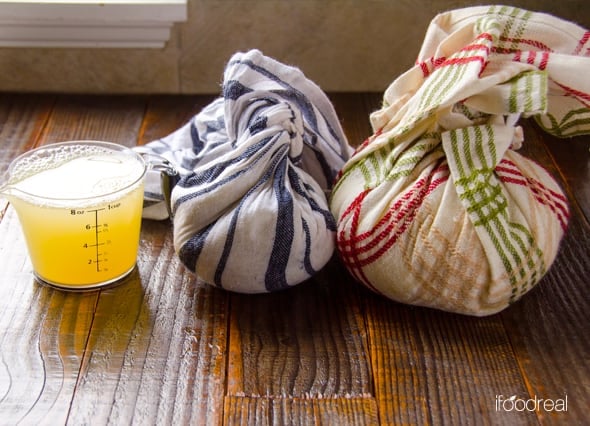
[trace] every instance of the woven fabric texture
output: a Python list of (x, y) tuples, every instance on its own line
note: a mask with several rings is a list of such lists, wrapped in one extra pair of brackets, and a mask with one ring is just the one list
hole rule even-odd
[(496, 313), (517, 300), (538, 283), (555, 259), (569, 216), (566, 198), (553, 178), (540, 166), (515, 151), (525, 142), (518, 121), (520, 117), (534, 117), (544, 130), (561, 137), (590, 132), (590, 53), (590, 32), (552, 16), (509, 7), (487, 6), (454, 10), (437, 16), (430, 24), (415, 66), (395, 80), (384, 93), (382, 108), (369, 116), (374, 132), (358, 149), (339, 174), (330, 202), (331, 209), (337, 221), (337, 246), (343, 261), (354, 277), (373, 290), (396, 301), (478, 316)]
[(232, 291), (248, 293), (268, 292), (288, 288), (309, 278), (332, 257), (335, 246), (335, 222), (328, 206), (327, 196), (336, 175), (351, 153), (337, 116), (327, 96), (298, 69), (280, 63), (256, 50), (234, 54), (225, 68), (222, 95), (196, 115), (189, 123), (163, 139), (151, 142), (141, 149), (164, 157), (177, 167), (182, 177), (172, 192), (174, 245), (182, 262), (206, 282)]

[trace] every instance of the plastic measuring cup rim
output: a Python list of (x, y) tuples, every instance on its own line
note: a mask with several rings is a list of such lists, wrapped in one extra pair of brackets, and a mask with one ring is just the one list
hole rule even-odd
[[(138, 184), (145, 176), (148, 169), (148, 165), (142, 156), (130, 148), (123, 145), (111, 142), (95, 140), (73, 140), (71, 141), (58, 142), (40, 146), (25, 152), (13, 159), (9, 165), (6, 175), (6, 180), (3, 184), (2, 190), (9, 194), (19, 197), (18, 193), (34, 199), (52, 201), (69, 201), (90, 200), (102, 197), (107, 197), (124, 191)], [(27, 159), (39, 154), (45, 154), (50, 155), (60, 150), (77, 147), (75, 146), (89, 147), (87, 148), (95, 147), (102, 150), (95, 153), (102, 154), (112, 152), (123, 154), (128, 156), (138, 162), (141, 166), (141, 172), (129, 182), (125, 182), (121, 187), (96, 194), (86, 196), (58, 197), (49, 196), (32, 191), (28, 191), (14, 187), (19, 182), (45, 170), (51, 169), (76, 158), (81, 158), (91, 154), (72, 156), (67, 160), (47, 169), (30, 171), (20, 171), (15, 177), (14, 172), (20, 167), (25, 168)]]

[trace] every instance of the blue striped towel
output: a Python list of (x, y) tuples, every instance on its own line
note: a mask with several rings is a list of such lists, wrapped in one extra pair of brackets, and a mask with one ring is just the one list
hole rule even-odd
[[(335, 222), (328, 206), (327, 197), (336, 174), (352, 153), (333, 107), (326, 95), (298, 69), (280, 63), (255, 50), (234, 55), (225, 68), (222, 96), (213, 101), (185, 125), (165, 138), (150, 143), (138, 149), (165, 157), (180, 171), (181, 178), (172, 191), (172, 205), (175, 249), (184, 264), (206, 282), (236, 292), (257, 293), (281, 290), (303, 282), (324, 266), (331, 257), (335, 246)], [(146, 209), (143, 216), (151, 216)]]

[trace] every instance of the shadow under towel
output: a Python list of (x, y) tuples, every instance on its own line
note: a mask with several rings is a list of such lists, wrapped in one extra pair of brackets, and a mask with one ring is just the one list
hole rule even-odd
[(336, 174), (348, 158), (351, 152), (333, 107), (326, 95), (298, 69), (281, 64), (256, 50), (234, 55), (225, 68), (222, 95), (206, 107), (184, 126), (161, 140), (154, 141), (139, 149), (164, 156), (178, 169), (182, 177), (173, 189), (171, 198), (174, 232), (174, 246), (182, 262), (205, 282), (233, 291), (248, 293), (268, 292), (287, 288), (308, 279), (331, 258), (335, 245), (335, 222), (329, 210), (326, 198)]

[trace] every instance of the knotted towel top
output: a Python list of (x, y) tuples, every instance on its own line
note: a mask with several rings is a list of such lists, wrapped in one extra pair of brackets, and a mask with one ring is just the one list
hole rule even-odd
[(374, 132), (344, 166), (331, 198), (331, 208), (338, 222), (337, 242), (343, 261), (357, 279), (376, 291), (398, 301), (469, 314), (482, 315), (497, 312), (519, 298), (540, 280), (554, 259), (568, 219), (567, 199), (546, 171), (514, 151), (523, 141), (522, 129), (516, 125), (519, 116), (534, 116), (545, 130), (561, 137), (590, 132), (590, 54), (590, 32), (552, 16), (509, 7), (494, 6), (461, 9), (441, 14), (431, 22), (415, 66), (395, 80), (385, 92), (382, 108), (370, 116)]
[(182, 177), (172, 192), (172, 203), (175, 247), (183, 263), (206, 282), (235, 291), (251, 293), (283, 289), (303, 281), (324, 265), (334, 252), (335, 222), (329, 210), (326, 196), (337, 173), (351, 152), (333, 107), (326, 95), (298, 69), (280, 63), (255, 50), (234, 55), (225, 68), (222, 96), (206, 107), (184, 126), (170, 135), (138, 149), (162, 155), (178, 168)]

